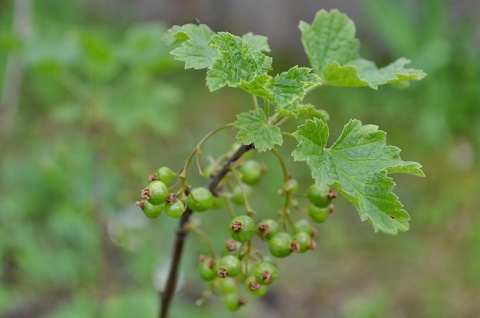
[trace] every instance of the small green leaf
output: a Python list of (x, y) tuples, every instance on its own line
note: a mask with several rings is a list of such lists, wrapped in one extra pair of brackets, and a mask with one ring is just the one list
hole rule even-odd
[(305, 119), (318, 118), (324, 121), (329, 121), (329, 114), (324, 110), (316, 109), (314, 105), (310, 104), (305, 104), (297, 103), (287, 107), (277, 107), (276, 112), (283, 116), (288, 117), (301, 118)]
[(318, 119), (306, 121), (294, 134), (299, 142), (297, 148), (292, 154), (296, 161), (306, 161), (312, 172), (312, 176), (318, 185), (327, 185), (335, 188), (354, 204), (358, 211), (362, 220), (369, 220), (375, 230), (392, 235), (408, 230), (408, 222), (410, 218), (397, 197), (392, 191), (395, 184), (391, 178), (387, 177), (387, 173), (401, 173), (424, 176), (419, 163), (401, 161), (399, 148), (386, 145), (386, 132), (380, 131), (376, 125), (363, 125), (357, 120), (352, 120), (345, 126), (341, 135), (330, 148), (326, 148), (329, 132), (326, 123)]
[(279, 127), (270, 125), (267, 121), (267, 117), (262, 109), (258, 109), (249, 113), (242, 113), (238, 115), (234, 125), (241, 130), (237, 134), (236, 138), (239, 143), (246, 145), (253, 143), (259, 152), (263, 152), (271, 149), (276, 145), (274, 144), (282, 145), (283, 141), (281, 132)]
[(213, 59), (218, 55), (214, 49), (210, 48), (208, 44), (214, 33), (209, 27), (203, 24), (198, 25), (194, 24), (187, 24), (182, 26), (174, 26), (167, 31), (163, 38), (164, 42), (168, 45), (173, 45), (175, 44), (180, 45), (171, 52), (175, 59), (185, 62), (185, 68), (187, 69), (191, 68), (198, 69), (208, 68), (213, 62)]
[(310, 87), (320, 82), (320, 78), (316, 75), (310, 73), (312, 69), (308, 68), (295, 66), (286, 72), (277, 75), (273, 80), (273, 86), (272, 91), (274, 95), (274, 104), (281, 107), (292, 105), (296, 102), (301, 102), (307, 93), (306, 88)]
[[(214, 61), (207, 73), (207, 85), (211, 92), (226, 86), (231, 87), (240, 87), (250, 92), (258, 89), (258, 81), (255, 80), (259, 77), (263, 77), (260, 82), (264, 83), (268, 82), (266, 76), (271, 67), (272, 59), (257, 50), (252, 50), (247, 43), (239, 37), (226, 32), (222, 32), (217, 35), (213, 36), (210, 42), (210, 47), (218, 52), (218, 57)], [(251, 83), (254, 88), (249, 87)]]
[(376, 90), (379, 85), (390, 84), (401, 87), (407, 86), (409, 81), (421, 79), (427, 75), (422, 70), (403, 68), (411, 61), (401, 58), (387, 66), (379, 69), (374, 63), (361, 58), (359, 54), (359, 41), (355, 37), (355, 25), (348, 17), (337, 10), (328, 11), (322, 10), (317, 13), (314, 21), (311, 25), (301, 21), (299, 27), (302, 33), (302, 40), (305, 50), (316, 73), (321, 77), (321, 85), (342, 86), (347, 87), (368, 86)]
[(254, 34), (250, 32), (248, 33), (247, 33), (242, 36), (242, 40), (246, 42), (252, 51), (253, 50), (257, 50), (269, 53), (271, 51), (268, 43), (268, 39), (266, 36), (258, 35), (254, 35)]

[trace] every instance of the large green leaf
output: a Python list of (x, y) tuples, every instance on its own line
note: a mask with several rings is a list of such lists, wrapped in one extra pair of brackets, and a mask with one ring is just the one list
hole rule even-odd
[(236, 127), (240, 129), (236, 137), (237, 141), (241, 144), (247, 145), (253, 143), (258, 151), (261, 152), (272, 149), (275, 145), (275, 144), (282, 145), (283, 141), (281, 132), (279, 127), (271, 125), (268, 123), (266, 115), (262, 109), (258, 109), (249, 113), (242, 113), (237, 115), (237, 119), (234, 123)]
[(398, 198), (392, 191), (395, 184), (392, 179), (387, 176), (388, 173), (401, 173), (424, 176), (419, 163), (400, 160), (400, 148), (386, 145), (386, 132), (380, 131), (376, 125), (363, 125), (357, 120), (352, 120), (346, 124), (341, 135), (330, 148), (326, 148), (329, 133), (328, 126), (321, 120), (315, 119), (306, 121), (294, 134), (299, 143), (293, 154), (295, 161), (306, 161), (310, 168), (314, 179), (318, 185), (327, 185), (335, 188), (354, 204), (358, 211), (362, 220), (369, 220), (375, 230), (388, 234), (394, 235), (399, 231), (407, 231), (410, 217), (403, 207)]
[(408, 85), (408, 81), (421, 79), (426, 75), (422, 70), (403, 68), (411, 61), (402, 58), (383, 68), (378, 68), (373, 62), (362, 59), (359, 54), (359, 41), (355, 37), (355, 25), (348, 17), (337, 10), (327, 11), (321, 9), (317, 14), (312, 24), (301, 21), (299, 27), (302, 33), (302, 41), (306, 52), (315, 71), (321, 78), (321, 85), (342, 86), (368, 86), (376, 90), (379, 85), (390, 84), (402, 87)]

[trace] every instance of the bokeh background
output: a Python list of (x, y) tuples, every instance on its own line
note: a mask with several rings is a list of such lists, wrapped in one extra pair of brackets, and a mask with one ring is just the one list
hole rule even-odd
[[(194, 305), (208, 287), (196, 276), (197, 255), (208, 252), (208, 245), (191, 235), (181, 267), (181, 282), (170, 317), (340, 317), (355, 318), (388, 317), (480, 317), (480, 22), (480, 3), (476, 1), (414, 0), (298, 1), (208, 0), (158, 1), (96, 0), (2, 0), (0, 10), (0, 318), (53, 317), (155, 317), (158, 307), (157, 292), (167, 268), (177, 221), (163, 217), (150, 222), (134, 205), (148, 175), (164, 164), (178, 171), (192, 148), (210, 130), (234, 119), (237, 113), (249, 109), (251, 100), (243, 93), (229, 88), (210, 94), (205, 86), (204, 72), (184, 71), (159, 40), (170, 25), (189, 23), (195, 17), (217, 30), (240, 34), (252, 32), (269, 36), (275, 73), (295, 65), (308, 66), (300, 41), (299, 20), (311, 22), (318, 9), (339, 8), (355, 21), (363, 56), (384, 65), (402, 56), (412, 59), (412, 66), (425, 70), (429, 76), (406, 90), (383, 87), (378, 90), (323, 88), (314, 91), (307, 100), (330, 112), (331, 136), (337, 136), (350, 117), (378, 125), (388, 132), (388, 143), (401, 147), (403, 159), (422, 162), (427, 178), (397, 177), (397, 193), (412, 216), (410, 231), (391, 237), (375, 234), (369, 224), (360, 222), (357, 213), (345, 199), (336, 201), (336, 212), (319, 229), (318, 250), (279, 261), (279, 278), (263, 299), (253, 300), (238, 313), (228, 313), (217, 298), (208, 299), (202, 306)], [(267, 177), (258, 185), (253, 206), (264, 217), (274, 217), (283, 202), (276, 193), (281, 184), (281, 171), (272, 154), (253, 156), (268, 165)], [(213, 211), (197, 218), (219, 249), (227, 237), (228, 212)], [(287, 159), (295, 144), (286, 140), (283, 151), (289, 169), (299, 181), (302, 192), (312, 183), (306, 166)], [(205, 145), (203, 163), (208, 155), (217, 156), (230, 148), (236, 132), (227, 130)], [(204, 184), (202, 178), (192, 173), (191, 184)], [(292, 121), (285, 129), (295, 129)]]

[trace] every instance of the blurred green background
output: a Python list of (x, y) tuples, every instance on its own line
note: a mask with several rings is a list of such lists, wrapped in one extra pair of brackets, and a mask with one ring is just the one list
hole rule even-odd
[[(426, 70), (428, 77), (404, 91), (386, 87), (379, 90), (321, 88), (312, 93), (307, 100), (330, 112), (332, 136), (337, 136), (350, 117), (378, 125), (388, 132), (388, 143), (401, 147), (404, 160), (415, 160), (423, 164), (427, 178), (397, 177), (396, 192), (412, 216), (410, 231), (391, 238), (374, 232), (368, 223), (361, 223), (353, 207), (341, 198), (336, 203), (336, 212), (319, 229), (318, 250), (279, 261), (279, 278), (263, 299), (251, 300), (248, 306), (234, 315), (226, 311), (218, 298), (209, 299), (200, 307), (194, 304), (208, 287), (196, 276), (197, 255), (208, 252), (208, 245), (190, 236), (182, 264), (180, 290), (173, 303), (171, 317), (480, 317), (480, 43), (479, 4), (472, 1), (394, 1), (318, 2), (306, 1), (271, 5), (245, 1), (222, 2), (162, 1), (156, 6), (149, 2), (104, 1), (0, 0), (0, 280), (0, 317), (156, 317), (159, 287), (167, 269), (177, 221), (162, 217), (153, 221), (146, 219), (134, 204), (149, 174), (163, 164), (179, 171), (187, 155), (207, 132), (234, 119), (237, 113), (249, 109), (251, 100), (245, 94), (228, 88), (210, 95), (205, 85), (203, 72), (184, 71), (181, 64), (174, 61), (159, 39), (171, 23), (188, 23), (195, 17), (217, 29), (241, 34), (251, 31), (271, 37), (275, 73), (296, 65), (307, 65), (296, 26), (300, 18), (310, 23), (316, 10), (337, 6), (355, 19), (364, 56), (384, 65), (403, 55), (413, 60), (412, 66)], [(283, 201), (275, 193), (282, 183), (281, 170), (272, 154), (253, 155), (269, 167), (267, 176), (258, 187), (254, 207), (264, 217), (275, 216)], [(220, 249), (227, 235), (228, 212), (214, 211), (197, 217)], [(216, 156), (230, 149), (236, 132), (227, 130), (205, 145), (203, 163), (208, 155)], [(286, 140), (283, 151), (289, 168), (305, 191), (311, 182), (306, 166), (288, 159), (295, 144)], [(265, 24), (247, 22), (253, 17), (241, 14), (265, 12)], [(191, 183), (200, 186), (204, 181), (192, 172)], [(274, 32), (277, 26), (290, 28), (289, 34)], [(285, 127), (294, 130), (294, 121)]]

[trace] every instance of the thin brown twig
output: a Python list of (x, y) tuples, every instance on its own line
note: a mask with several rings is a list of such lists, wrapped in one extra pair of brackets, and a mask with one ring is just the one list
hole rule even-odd
[[(161, 306), (159, 314), (159, 318), (167, 318), (168, 313), (171, 302), (176, 288), (178, 272), (183, 251), (185, 240), (187, 233), (186, 226), (192, 214), (192, 210), (188, 207), (182, 216), (177, 227), (172, 258), (169, 275), (164, 290), (160, 295), (160, 300)], [(220, 182), (230, 170), (230, 165), (239, 159), (246, 152), (254, 148), (253, 144), (248, 145), (243, 145), (232, 155), (228, 161), (224, 163), (221, 169), (210, 177), (204, 187), (210, 190), (215, 196), (217, 187)]]

